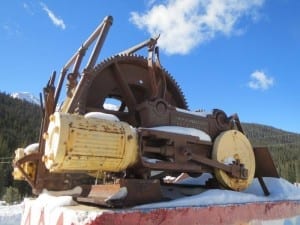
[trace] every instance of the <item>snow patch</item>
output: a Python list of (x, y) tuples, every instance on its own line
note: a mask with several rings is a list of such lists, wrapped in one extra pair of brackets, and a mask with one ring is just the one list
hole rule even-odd
[(93, 118), (106, 120), (111, 121), (117, 122), (119, 121), (118, 117), (112, 114), (110, 114), (99, 112), (90, 112), (84, 115), (85, 118)]
[[(30, 224), (41, 224), (48, 225), (55, 224), (54, 220), (55, 221), (58, 221), (59, 216), (60, 218), (62, 208), (66, 206), (74, 206), (79, 204), (73, 200), (72, 196), (53, 196), (51, 192), (44, 191), (44, 192), (39, 195), (38, 198), (33, 201), (31, 200), (33, 199), (26, 199), (24, 200), (25, 204), (25, 207), (23, 215), (30, 215)], [(26, 224), (26, 220), (27, 218), (23, 216), (22, 219), (21, 224)], [(44, 216), (41, 218), (40, 214)]]
[(31, 144), (27, 146), (24, 150), (24, 153), (27, 155), (38, 152), (39, 144), (40, 143), (33, 143), (35, 144)]
[(205, 185), (207, 180), (208, 180), (213, 177), (210, 173), (203, 173), (201, 176), (197, 177), (190, 177), (183, 179), (181, 179), (179, 178), (185, 174), (182, 174), (176, 179), (179, 180), (177, 183), (182, 184), (199, 185)]
[(230, 157), (225, 158), (223, 162), (225, 165), (230, 165), (234, 164), (235, 160), (236, 161), (234, 157), (232, 156), (228, 156)]
[[(206, 133), (204, 131), (193, 128), (189, 128), (177, 126), (161, 126), (157, 127), (149, 128), (147, 129), (161, 131), (172, 133), (181, 134), (186, 135), (200, 137), (198, 138), (202, 141), (206, 141), (211, 142), (211, 140), (210, 136)], [(146, 129), (145, 127), (144, 129)]]
[(176, 111), (181, 112), (183, 113), (197, 116), (206, 117), (211, 114), (213, 113), (211, 112), (201, 111), (197, 112), (199, 111), (191, 111), (179, 108), (176, 108)]
[(74, 187), (73, 189), (61, 191), (49, 191), (45, 189), (44, 191), (43, 189), (43, 193), (47, 194), (51, 196), (79, 196), (82, 192), (82, 187), (78, 186)]
[[(299, 188), (285, 180), (286, 179), (278, 178), (265, 177), (264, 180), (270, 192), (270, 196), (265, 196), (259, 183), (258, 179), (254, 179), (253, 183), (249, 187), (249, 188), (242, 192), (237, 192), (228, 190), (212, 189), (208, 190), (197, 195), (182, 198), (171, 201), (147, 204), (134, 207), (136, 209), (168, 208), (179, 207), (207, 206), (216, 205), (240, 204), (244, 203), (261, 202), (270, 202), (274, 201), (287, 200), (300, 201), (300, 188)], [(208, 178), (208, 174), (204, 174), (198, 178), (188, 178), (180, 183), (191, 184), (200, 184), (204, 182)]]
[(21, 220), (23, 209), (24, 211), (24, 203), (14, 205), (10, 205), (6, 206), (3, 201), (0, 202), (4, 204), (2, 205), (1, 203), (0, 208), (0, 224), (7, 225), (19, 225)]
[[(271, 202), (291, 200), (292, 201), (300, 201), (300, 188), (290, 183), (282, 178), (272, 178), (266, 177), (264, 180), (271, 194), (269, 196), (265, 196), (257, 179), (256, 178), (249, 188), (242, 192), (238, 192), (227, 190), (212, 189), (205, 191), (200, 194), (186, 197), (174, 200), (137, 206), (133, 208), (138, 210), (142, 209), (146, 210), (156, 208), (190, 207), (205, 206), (238, 204), (256, 202)], [(86, 224), (98, 216), (103, 213), (103, 209), (79, 205), (75, 202), (73, 200), (71, 196), (61, 196), (57, 197), (51, 192), (44, 191), (36, 200), (29, 199), (25, 199), (23, 203), (16, 205), (4, 206), (2, 201), (0, 207), (0, 224), (11, 225), (19, 225), (21, 220), (21, 215), (28, 215), (30, 212), (31, 218), (31, 225), (39, 224), (41, 215), (44, 215), (43, 221), (45, 225), (55, 224), (63, 211), (64, 213), (63, 224)], [(205, 172), (203, 175), (197, 178), (193, 178), (189, 177), (179, 182), (181, 183), (186, 184), (204, 184), (206, 180), (212, 176)], [(23, 216), (21, 224), (26, 224), (26, 218)], [(122, 198), (125, 192), (124, 189), (120, 194)]]

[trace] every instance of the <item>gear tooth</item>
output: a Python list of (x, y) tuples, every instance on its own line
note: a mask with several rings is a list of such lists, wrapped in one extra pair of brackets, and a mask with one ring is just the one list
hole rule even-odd
[[(114, 55), (104, 59), (98, 64), (93, 68), (94, 77), (97, 77), (102, 71), (103, 70), (111, 65), (111, 63), (116, 62), (126, 63), (137, 66), (138, 67), (140, 66), (145, 68), (148, 67), (148, 60), (145, 56), (136, 54), (134, 53), (135, 54), (127, 55), (129, 54)], [(185, 97), (182, 90), (175, 79), (174, 79), (166, 69), (162, 67), (161, 70), (162, 72), (166, 77), (169, 94), (170, 92), (174, 97), (175, 106), (180, 107), (184, 109), (188, 109), (188, 105)], [(93, 80), (91, 80), (91, 85), (93, 82)], [(103, 93), (106, 94), (110, 94), (108, 93)]]
[(188, 110), (189, 106), (188, 108), (188, 104), (185, 96), (180, 86), (176, 80), (174, 78), (166, 69), (162, 67), (163, 72), (168, 76), (170, 80), (176, 88), (178, 92), (178, 93), (182, 99), (183, 103), (183, 108)]

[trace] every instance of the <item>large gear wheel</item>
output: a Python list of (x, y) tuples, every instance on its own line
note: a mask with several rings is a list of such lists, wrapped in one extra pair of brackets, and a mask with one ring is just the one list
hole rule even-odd
[[(107, 112), (117, 115), (121, 120), (129, 123), (134, 126), (139, 126), (139, 119), (136, 110), (137, 105), (147, 100), (153, 100), (153, 90), (151, 84), (151, 74), (147, 59), (141, 56), (129, 55), (120, 56), (118, 55), (105, 60), (101, 63), (91, 72), (89, 82), (80, 101), (81, 112), (85, 113), (91, 111)], [(157, 80), (156, 86), (158, 89), (158, 96), (154, 97), (162, 98), (171, 105), (180, 108), (187, 109), (187, 103), (180, 88), (176, 82), (167, 71), (159, 67), (155, 67), (154, 72), (156, 77), (164, 79), (165, 83), (158, 79)], [(109, 107), (106, 106), (112, 103), (119, 106), (113, 110)]]

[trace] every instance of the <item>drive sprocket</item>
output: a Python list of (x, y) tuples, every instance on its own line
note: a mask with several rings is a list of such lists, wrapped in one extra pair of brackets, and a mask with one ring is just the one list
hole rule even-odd
[[(107, 59), (95, 67), (95, 69), (91, 72), (89, 81), (84, 93), (80, 100), (80, 111), (84, 113), (92, 111), (96, 111), (105, 112), (117, 115), (121, 120), (129, 123), (134, 126), (139, 126), (139, 119), (136, 110), (137, 105), (147, 100), (153, 100), (153, 92), (151, 84), (151, 75), (149, 71), (148, 61), (143, 56), (129, 55), (118, 55)], [(155, 76), (156, 76), (165, 80), (165, 83), (158, 79), (156, 84), (159, 91), (156, 97), (161, 98), (171, 105), (179, 108), (188, 109), (187, 104), (184, 96), (179, 86), (169, 73), (164, 69), (160, 67), (155, 67)], [(118, 106), (113, 111), (109, 106), (111, 103)]]

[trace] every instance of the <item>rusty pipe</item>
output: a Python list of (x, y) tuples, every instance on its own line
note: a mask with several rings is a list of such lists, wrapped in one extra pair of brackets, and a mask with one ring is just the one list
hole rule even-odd
[(137, 51), (147, 46), (151, 48), (151, 46), (152, 46), (156, 45), (158, 38), (159, 40), (160, 35), (156, 36), (158, 37), (152, 38), (151, 38), (140, 43), (132, 47), (117, 54), (118, 55), (128, 55), (132, 54)]
[(67, 73), (70, 67), (74, 64), (73, 69), (73, 73), (78, 73), (82, 59), (85, 54), (86, 51), (89, 47), (95, 40), (98, 36), (98, 40), (96, 44), (93, 52), (88, 64), (92, 65), (93, 62), (95, 62), (98, 56), (106, 36), (108, 32), (108, 29), (112, 23), (114, 17), (110, 16), (106, 16), (102, 22), (88, 38), (77, 51), (69, 60), (64, 66), (61, 71), (61, 72), (58, 85), (55, 91), (55, 106), (57, 103), (60, 95), (61, 89)]
[(79, 49), (69, 60), (65, 65), (63, 68), (64, 71), (64, 69), (68, 70), (70, 67), (75, 61), (78, 55), (82, 48), (86, 49), (90, 48), (89, 47), (99, 35), (103, 28), (106, 24), (108, 21), (111, 25), (112, 23), (113, 17), (111, 16), (106, 16), (102, 22), (89, 37), (83, 44)]
[(109, 16), (104, 19), (103, 24), (99, 32), (98, 39), (94, 47), (93, 51), (87, 64), (86, 69), (88, 70), (94, 67), (95, 64), (100, 52), (106, 37), (110, 27), (112, 24), (113, 20), (112, 16)]

